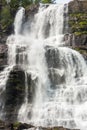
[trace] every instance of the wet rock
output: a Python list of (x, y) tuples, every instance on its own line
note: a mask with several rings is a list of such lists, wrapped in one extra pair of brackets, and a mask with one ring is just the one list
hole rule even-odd
[(74, 44), (79, 46), (82, 45), (87, 45), (87, 35), (85, 34), (83, 35), (75, 35), (75, 39), (74, 40), (76, 41), (73, 41), (77, 44)]
[[(19, 110), (24, 101), (26, 92), (25, 93), (26, 85), (25, 80), (26, 76), (25, 78), (25, 73), (21, 67), (19, 66), (15, 66), (11, 72), (10, 73), (8, 80), (7, 79), (6, 89), (2, 94), (0, 98), (1, 98), (2, 102), (0, 105), (1, 108), (0, 108), (2, 112), (2, 120), (3, 118), (6, 122), (10, 123), (11, 122), (17, 121), (18, 113)], [(33, 79), (32, 81), (31, 74), (27, 74), (28, 91), (28, 102), (30, 103), (32, 102), (35, 91), (35, 83), (37, 82), (36, 80), (38, 79)], [(31, 115), (31, 114), (30, 112), (29, 115), (29, 119)]]
[(0, 44), (0, 71), (4, 69), (3, 68), (7, 65), (7, 52), (8, 48), (7, 50), (7, 45), (4, 45)]
[[(5, 44), (7, 39), (8, 35), (4, 33), (3, 35), (0, 35), (0, 45), (1, 45)], [(0, 31), (1, 31), (1, 30), (0, 29)]]
[(60, 58), (60, 54), (59, 50), (51, 47), (47, 47), (46, 49), (46, 53), (45, 56), (46, 54), (46, 59), (48, 67), (48, 70), (49, 74), (48, 75), (51, 82), (51, 86), (55, 86), (56, 89), (56, 86), (64, 82), (65, 82), (65, 75), (63, 71), (62, 70), (62, 64), (64, 64), (65, 68), (67, 66), (63, 63), (62, 63), (61, 59)]
[[(18, 122), (8, 123), (0, 120), (0, 130), (25, 130), (24, 129), (28, 130), (26, 129), (30, 130), (28, 129), (33, 130), (38, 130), (36, 129), (41, 130), (80, 130), (78, 129), (71, 129), (65, 128), (61, 126), (57, 127), (59, 126), (53, 127), (45, 127), (37, 126), (39, 127), (35, 126), (34, 126), (30, 124)], [(1, 128), (2, 128), (3, 129), (1, 129)]]
[(11, 120), (11, 122), (15, 120), (16, 120), (18, 111), (20, 107), (23, 102), (25, 94), (25, 75), (22, 69), (20, 69), (16, 67), (10, 72), (10, 75), (6, 85), (6, 89), (3, 95), (3, 100), (4, 104), (3, 113), (4, 113), (3, 115), (6, 121), (10, 122)]
[(18, 130), (22, 130), (26, 129), (33, 128), (33, 126), (29, 124), (24, 123), (20, 123), (17, 129)]
[(58, 49), (51, 47), (46, 47), (46, 54), (45, 54), (48, 67), (49, 68), (56, 68), (61, 67), (60, 62), (59, 53)]
[(5, 128), (5, 122), (0, 120), (0, 130), (6, 129)]
[(49, 77), (51, 81), (52, 85), (52, 86), (61, 84), (65, 82), (65, 77), (62, 73), (60, 74), (58, 69), (51, 68), (50, 70), (49, 68)]
[[(22, 30), (24, 29), (25, 30), (26, 28), (27, 32), (29, 30), (31, 30), (31, 23), (32, 23), (34, 19), (34, 15), (38, 12), (39, 6), (38, 4), (32, 4), (34, 5), (30, 5), (25, 8), (25, 20), (23, 21)], [(22, 32), (23, 34), (23, 31)]]

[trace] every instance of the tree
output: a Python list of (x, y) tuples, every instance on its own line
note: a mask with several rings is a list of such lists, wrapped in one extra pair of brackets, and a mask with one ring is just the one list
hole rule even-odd
[(55, 0), (42, 0), (42, 3), (45, 3), (43, 4), (48, 3), (48, 4), (51, 3), (51, 4), (55, 3)]
[(12, 22), (12, 21), (9, 5), (8, 7), (7, 5), (3, 7), (1, 11), (1, 17), (0, 15), (1, 19), (0, 24), (1, 22), (1, 28), (3, 31), (4, 33), (6, 31), (8, 27)]
[(21, 3), (23, 7), (25, 7), (33, 3), (33, 1), (31, 0), (21, 0)]

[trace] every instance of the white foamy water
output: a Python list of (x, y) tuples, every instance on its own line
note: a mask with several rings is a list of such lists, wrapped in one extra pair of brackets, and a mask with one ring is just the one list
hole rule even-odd
[(15, 35), (19, 35), (21, 31), (22, 22), (25, 11), (26, 10), (22, 7), (20, 7), (20, 8), (16, 15), (14, 23), (14, 29)]
[[(21, 8), (18, 12), (16, 16), (14, 24), (15, 26), (15, 34), (9, 37), (7, 41), (8, 49), (8, 66), (15, 66), (17, 63), (25, 72), (25, 96), (24, 101), (18, 112), (18, 120), (23, 122), (30, 123), (36, 126), (50, 127), (55, 126), (63, 126), (67, 128), (73, 129), (77, 129), (86, 130), (87, 128), (87, 66), (85, 61), (82, 56), (77, 52), (67, 47), (65, 47), (63, 29), (64, 31), (64, 14), (68, 12), (67, 5), (62, 4), (54, 5), (43, 5), (39, 8), (39, 12), (35, 15), (34, 19), (30, 26), (31, 26), (31, 30), (24, 30), (23, 34), (21, 34), (22, 26), (24, 15), (24, 8)], [(29, 102), (28, 95), (29, 90), (28, 77), (31, 74), (31, 88), (34, 89), (32, 102)], [(7, 81), (8, 74), (6, 78)], [(67, 22), (65, 25), (67, 26)], [(8, 73), (9, 74), (10, 70)]]

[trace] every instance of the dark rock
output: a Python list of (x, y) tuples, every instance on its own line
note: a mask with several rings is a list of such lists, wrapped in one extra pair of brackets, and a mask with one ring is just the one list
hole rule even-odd
[(4, 130), (5, 128), (5, 122), (0, 120), (0, 130)]
[(29, 124), (24, 123), (20, 123), (17, 129), (18, 130), (22, 130), (27, 129), (35, 127)]
[(31, 26), (30, 26), (34, 19), (35, 14), (38, 12), (39, 6), (38, 4), (32, 4), (34, 5), (30, 5), (25, 8), (25, 19), (22, 26), (22, 32), (23, 34), (23, 30), (27, 29), (27, 32), (29, 30), (30, 31), (32, 29)]
[[(10, 73), (8, 80), (7, 79), (6, 89), (2, 94), (0, 98), (1, 98), (3, 102), (2, 101), (2, 106), (4, 105), (4, 109), (3, 107), (0, 108), (3, 110), (1, 110), (3, 114), (2, 119), (3, 119), (7, 122), (9, 123), (12, 122), (17, 121), (18, 113), (19, 110), (24, 101), (25, 97), (25, 93), (26, 95), (25, 91), (26, 87), (25, 89), (26, 85), (25, 80), (25, 73), (20, 66), (15, 66), (11, 72)], [(28, 87), (28, 102), (31, 103), (33, 99), (33, 96), (35, 92), (35, 87), (37, 80), (38, 79), (32, 80), (31, 75), (28, 75), (27, 73)], [(31, 114), (30, 112), (29, 115), (29, 119), (31, 115)]]
[(4, 69), (3, 68), (7, 65), (7, 52), (8, 48), (7, 50), (7, 45), (3, 44), (5, 45), (0, 44), (0, 71)]
[[(0, 130), (23, 130), (26, 129), (26, 130), (31, 128), (32, 130), (36, 130), (37, 128), (41, 130), (72, 130), (67, 128), (65, 128), (61, 126), (57, 127), (59, 126), (51, 127), (43, 127), (39, 126), (37, 127), (30, 124), (18, 122), (8, 123), (7, 125), (7, 122), (1, 121), (0, 122), (0, 128), (1, 128), (1, 124), (2, 125), (2, 129), (1, 129)], [(72, 129), (73, 130), (80, 130), (78, 129)]]
[[(66, 65), (67, 66), (60, 58), (60, 53), (58, 49), (59, 48), (47, 47), (46, 49), (46, 53), (45, 56), (46, 54), (46, 59), (48, 67), (48, 70), (49, 74), (48, 74), (51, 84), (51, 86), (54, 90), (57, 86), (58, 88), (58, 85), (62, 83), (62, 85), (65, 81), (65, 74), (62, 74), (61, 70), (63, 65), (66, 69)], [(60, 74), (59, 72), (60, 70)]]
[(87, 12), (87, 0), (74, 0), (70, 2), (69, 3), (68, 7), (69, 5), (69, 13), (74, 12), (72, 13), (83, 12)]
[(45, 53), (47, 64), (48, 64), (48, 68), (56, 68), (61, 67), (60, 62), (58, 61), (60, 61), (59, 57), (59, 53), (58, 49), (50, 47), (46, 47), (46, 55)]
[(0, 44), (5, 44), (7, 39), (8, 35), (4, 33), (3, 35), (0, 35)]
[(7, 45), (1, 45), (0, 43), (0, 58), (8, 57), (7, 56), (7, 52), (8, 48), (7, 50)]
[(57, 69), (52, 68), (50, 69), (49, 70), (49, 77), (51, 81), (52, 85), (52, 86), (57, 85), (58, 85), (65, 82), (65, 76), (63, 74), (61, 77), (57, 71)]
[(86, 48), (87, 44), (87, 35), (85, 34), (80, 35), (70, 34), (66, 34), (65, 37), (65, 42), (67, 46), (79, 46), (77, 47), (81, 46), (85, 46)]
[(82, 45), (87, 45), (87, 35), (85, 34), (83, 35), (75, 35), (75, 39), (74, 39), (76, 44), (74, 44), (79, 46)]
[(10, 125), (10, 130), (14, 130), (14, 127), (12, 123)]
[(35, 16), (34, 15), (38, 12), (39, 4), (34, 4), (30, 6), (29, 5), (26, 9), (25, 7), (26, 14), (26, 18), (30, 18)]
[(24, 92), (25, 90), (25, 74), (22, 69), (20, 69), (16, 67), (12, 70), (14, 71), (11, 71), (9, 78), (6, 85), (6, 90), (3, 95), (4, 108), (3, 111), (4, 115), (3, 115), (6, 121), (10, 122), (14, 122), (12, 121), (16, 120), (18, 111), (20, 107), (23, 102), (25, 94)]

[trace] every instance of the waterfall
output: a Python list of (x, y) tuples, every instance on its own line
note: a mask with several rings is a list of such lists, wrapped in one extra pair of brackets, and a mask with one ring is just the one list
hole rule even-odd
[(16, 45), (19, 40), (17, 40), (17, 36), (15, 39), (15, 36), (16, 34), (18, 36), (19, 31), (20, 33), (22, 22), (24, 12), (24, 8), (20, 8), (20, 9), (16, 15), (14, 25), (15, 25), (15, 35), (11, 35), (12, 36), (9, 36), (6, 43), (8, 47), (8, 64), (6, 68), (0, 73), (0, 89), (2, 90), (0, 90), (2, 93), (5, 89), (6, 83), (8, 79), (10, 73), (13, 68), (16, 64)]
[[(6, 89), (6, 84), (9, 77), (10, 73), (13, 69), (13, 68), (16, 64), (16, 47), (19, 40), (17, 40), (18, 34), (20, 31), (22, 23), (23, 16), (23, 12), (24, 10), (25, 9), (21, 8), (20, 9), (17, 13), (15, 19), (14, 26), (15, 24), (15, 35), (13, 35), (9, 36), (6, 43), (8, 47), (8, 63), (6, 67), (5, 69), (4, 67), (4, 70), (0, 72), (0, 97), (2, 94)], [(2, 117), (2, 119), (4, 114), (2, 109), (0, 113), (1, 116), (0, 117)], [(4, 110), (4, 103), (1, 104), (1, 105)], [(1, 98), (0, 101), (2, 100)]]
[[(87, 76), (87, 66), (82, 56), (77, 52), (67, 47), (65, 47), (63, 30), (64, 30), (64, 25), (67, 26), (66, 28), (65, 26), (66, 33), (68, 27), (67, 23), (67, 16), (68, 6), (66, 5), (49, 5), (47, 8), (45, 5), (41, 5), (38, 12), (35, 16), (34, 21), (31, 25), (31, 30), (29, 33), (27, 29), (27, 31), (32, 38), (33, 39), (26, 37), (29, 35), (25, 35), (26, 39), (27, 51), (27, 55), (28, 59), (26, 71), (29, 74), (31, 74), (32, 80), (33, 83), (34, 81), (34, 86), (35, 92), (33, 95), (33, 99), (32, 104), (27, 102), (25, 106), (23, 102), (23, 104), (19, 111), (19, 114), (18, 119), (21, 121), (25, 122), (30, 123), (36, 126), (43, 126), (47, 127), (56, 126), (62, 126), (73, 129), (79, 128), (83, 130), (86, 128), (86, 123), (85, 121), (87, 117), (83, 111), (80, 109), (85, 109), (84, 111), (86, 111), (87, 104), (86, 103), (86, 90), (87, 92), (86, 86), (87, 80), (86, 82)], [(65, 13), (66, 15), (66, 21), (64, 18)], [(28, 117), (29, 113), (32, 115)], [(65, 24), (63, 23), (66, 22)], [(85, 108), (84, 107), (85, 104)]]
[(14, 27), (15, 35), (16, 35), (20, 34), (21, 30), (22, 23), (24, 14), (25, 13), (25, 9), (22, 7), (20, 7), (20, 8), (16, 15), (14, 23)]
[[(17, 65), (22, 68), (25, 73), (25, 92), (24, 90), (25, 95), (24, 100), (18, 112), (18, 121), (29, 123), (36, 126), (51, 127), (58, 126), (62, 126), (71, 129), (77, 129), (86, 130), (87, 128), (87, 71), (87, 66), (85, 61), (81, 54), (67, 47), (64, 41), (64, 32), (66, 33), (68, 29), (67, 21), (68, 5), (63, 4), (43, 5), (41, 3), (38, 13), (34, 17), (33, 23), (30, 23), (30, 30), (26, 29), (26, 25), (22, 28), (23, 21), (24, 15), (24, 8), (20, 8), (16, 15), (14, 25), (15, 29), (15, 34), (10, 36), (7, 41), (8, 49), (8, 65), (11, 69), (10, 68), (6, 76), (5, 85), (8, 78), (9, 74), (13, 66)], [(29, 101), (29, 92), (32, 91), (33, 95), (31, 101)], [(7, 68), (0, 73), (5, 73)], [(28, 83), (28, 80), (30, 80), (31, 84)], [(29, 77), (30, 75), (30, 79), (28, 79)], [(1, 89), (1, 84), (0, 87)]]

